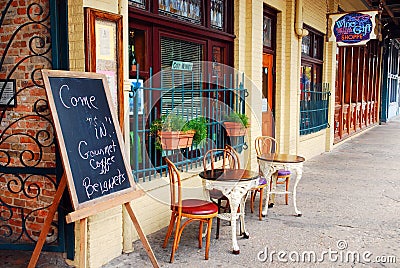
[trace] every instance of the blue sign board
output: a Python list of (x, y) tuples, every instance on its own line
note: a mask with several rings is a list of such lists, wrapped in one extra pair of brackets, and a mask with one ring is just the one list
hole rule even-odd
[(370, 40), (376, 38), (375, 28), (376, 24), (375, 21), (375, 17), (376, 11), (370, 11), (366, 12), (356, 12), (341, 14), (334, 14), (330, 15), (330, 19), (332, 19), (332, 27), (331, 29), (333, 34), (329, 41), (336, 41), (340, 45), (360, 45), (364, 44)]
[(343, 16), (336, 21), (334, 28), (334, 33), (336, 37), (336, 42), (353, 43), (357, 43), (366, 40), (370, 40), (370, 34), (373, 28), (372, 25), (371, 16), (367, 14), (355, 13), (350, 13)]

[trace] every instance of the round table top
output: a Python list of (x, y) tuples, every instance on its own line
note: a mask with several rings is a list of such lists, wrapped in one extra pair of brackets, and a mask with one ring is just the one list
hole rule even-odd
[(251, 180), (256, 179), (258, 178), (259, 174), (250, 170), (242, 169), (216, 169), (212, 170), (203, 171), (198, 175), (202, 178), (207, 180), (228, 181), (247, 181)]
[(272, 153), (270, 154), (262, 154), (257, 156), (257, 159), (265, 161), (277, 162), (288, 163), (300, 163), (305, 161), (305, 158), (301, 156), (288, 154), (282, 154)]

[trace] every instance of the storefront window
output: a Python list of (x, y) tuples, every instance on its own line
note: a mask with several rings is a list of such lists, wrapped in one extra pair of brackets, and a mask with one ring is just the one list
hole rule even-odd
[(201, 18), (202, 14), (201, 7), (201, 0), (159, 0), (159, 12), (162, 14), (171, 16), (176, 18), (181, 19), (187, 20), (196, 23), (201, 23)]
[(323, 55), (322, 51), (323, 43), (323, 37), (314, 35), (313, 53), (313, 57), (318, 59), (322, 59)]
[(303, 91), (307, 91), (311, 90), (312, 73), (312, 66), (301, 66), (301, 86), (301, 90)]
[(224, 22), (224, 0), (211, 0), (210, 18), (211, 22), (211, 26), (218, 29), (222, 29), (224, 25), (223, 20)]
[(144, 59), (145, 51), (145, 31), (136, 29), (130, 29), (129, 32), (129, 49), (128, 53), (129, 57), (129, 68), (131, 75), (136, 75), (137, 67), (137, 66), (141, 66), (142, 71), (145, 67), (145, 57)]
[(301, 46), (302, 54), (309, 55), (310, 57), (311, 38), (310, 35), (309, 35), (302, 37), (302, 44)]
[(270, 47), (272, 47), (272, 19), (266, 16), (264, 16), (263, 21), (263, 46)]
[(308, 35), (302, 38), (302, 43), (301, 48), (302, 52), (301, 56), (300, 83), (300, 135), (304, 135), (317, 132), (328, 127), (328, 117), (329, 91), (329, 87), (326, 83), (322, 83), (323, 55), (323, 34), (309, 27), (305, 26), (309, 33)]
[(129, 0), (128, 2), (129, 6), (137, 7), (140, 8), (145, 9), (146, 7), (146, 0)]

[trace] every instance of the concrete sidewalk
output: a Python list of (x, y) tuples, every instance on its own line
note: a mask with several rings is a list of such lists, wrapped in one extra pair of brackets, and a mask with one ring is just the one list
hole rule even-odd
[[(260, 222), (256, 214), (250, 214), (247, 206), (246, 226), (251, 235), (249, 239), (239, 238), (240, 255), (231, 254), (230, 226), (223, 220), (220, 238), (216, 241), (214, 225), (210, 248), (210, 260), (204, 260), (204, 249), (198, 249), (196, 239), (198, 224), (185, 228), (173, 265), (169, 263), (172, 239), (165, 250), (161, 246), (166, 232), (166, 228), (148, 236), (149, 241), (161, 267), (400, 267), (400, 118), (385, 125), (378, 126), (355, 138), (337, 147), (333, 151), (313, 158), (306, 161), (302, 180), (298, 187), (298, 206), (302, 213), (303, 217), (295, 217), (293, 205), (284, 206), (284, 196), (278, 196), (274, 208), (270, 209), (267, 218)], [(134, 245), (136, 250), (132, 253), (123, 255), (113, 260), (103, 267), (150, 267), (151, 264), (139, 240)], [(392, 256), (396, 258), (397, 263), (390, 264)], [(387, 263), (372, 262), (379, 258)], [(314, 259), (314, 252), (316, 261), (308, 261)], [(279, 260), (277, 252), (281, 254)]]
[[(303, 177), (298, 187), (298, 208), (302, 211), (303, 217), (295, 217), (293, 205), (284, 206), (284, 196), (277, 196), (275, 206), (268, 211), (268, 217), (259, 222), (257, 214), (250, 214), (247, 206), (246, 226), (251, 235), (249, 239), (238, 238), (241, 255), (231, 255), (230, 225), (222, 220), (220, 238), (215, 240), (215, 223), (210, 247), (210, 260), (204, 260), (204, 249), (197, 249), (197, 236), (198, 224), (186, 227), (173, 264), (169, 263), (172, 239), (165, 250), (161, 246), (166, 232), (165, 228), (147, 237), (161, 267), (349, 267), (400, 267), (400, 163), (400, 118), (385, 125), (378, 126), (355, 138), (337, 147), (332, 151), (305, 161)], [(134, 242), (135, 252), (123, 255), (109, 262), (104, 268), (115, 267), (152, 267), (140, 241)], [(0, 267), (25, 267), (29, 260), (31, 252), (0, 251)], [(67, 267), (60, 254), (44, 252), (40, 256), (38, 267)], [(397, 263), (369, 263), (377, 257), (397, 257)], [(308, 261), (309, 256), (312, 260), (314, 252), (317, 262)], [(359, 255), (361, 261), (352, 261)], [(299, 262), (290, 261), (298, 257)], [(279, 261), (277, 253), (281, 254)]]

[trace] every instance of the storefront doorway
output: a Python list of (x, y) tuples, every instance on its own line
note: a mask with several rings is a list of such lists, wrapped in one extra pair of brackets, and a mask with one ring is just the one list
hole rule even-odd
[(262, 103), (262, 135), (270, 136), (275, 137), (275, 126), (274, 122), (275, 110), (275, 63), (276, 31), (277, 12), (273, 9), (268, 7), (269, 6), (264, 6), (263, 23), (263, 44), (262, 67), (262, 92), (263, 96)]
[(263, 89), (262, 124), (262, 135), (267, 136), (274, 136), (274, 128), (275, 130), (274, 121), (274, 114), (275, 106), (274, 100), (275, 96), (274, 87), (274, 77), (273, 73), (274, 67), (274, 56), (271, 54), (263, 53)]

